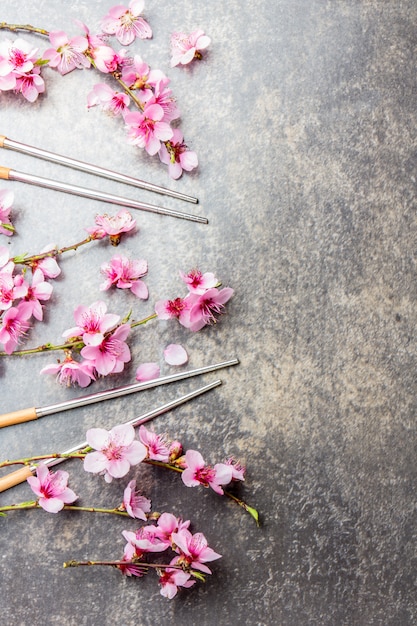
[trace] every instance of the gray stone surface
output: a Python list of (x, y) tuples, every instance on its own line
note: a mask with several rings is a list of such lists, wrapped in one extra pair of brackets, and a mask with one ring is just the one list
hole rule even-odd
[[(86, 106), (86, 95), (98, 78), (94, 72), (76, 71), (63, 78), (45, 69), (47, 93), (32, 105), (10, 94), (0, 94), (0, 134), (137, 176), (200, 197), (196, 211), (210, 218), (207, 226), (138, 212), (139, 233), (124, 240), (119, 252), (149, 260), (149, 303), (135, 303), (135, 318), (151, 313), (154, 300), (179, 291), (178, 270), (194, 267), (213, 271), (236, 292), (218, 326), (193, 335), (173, 323), (153, 323), (137, 331), (131, 342), (133, 362), (110, 386), (131, 382), (139, 362), (162, 359), (162, 350), (170, 341), (185, 344), (193, 367), (238, 355), (241, 365), (222, 373), (223, 387), (156, 420), (154, 425), (215, 462), (232, 453), (247, 463), (247, 480), (240, 494), (261, 512), (261, 528), (239, 508), (212, 493), (183, 488), (176, 477), (148, 467), (134, 471), (157, 510), (170, 510), (189, 518), (223, 556), (209, 581), (168, 601), (159, 595), (155, 576), (133, 581), (110, 569), (62, 569), (62, 562), (71, 558), (119, 558), (123, 549), (122, 528), (135, 528), (135, 521), (84, 513), (14, 512), (1, 520), (1, 623), (13, 626), (30, 624), (101, 625), (286, 625), (405, 626), (416, 623), (415, 579), (416, 323), (416, 84), (415, 63), (417, 8), (413, 0), (351, 1), (298, 0), (158, 3), (147, 0), (146, 15), (154, 29), (154, 39), (131, 46), (152, 66), (168, 73), (182, 113), (181, 129), (200, 158), (200, 170), (174, 183), (157, 160), (126, 144), (122, 123)], [(0, 459), (57, 451), (83, 439), (88, 426), (112, 426), (198, 386), (195, 380), (6, 429), (0, 432)], [(13, 215), (17, 233), (7, 244), (13, 254), (35, 252), (51, 241), (65, 246), (80, 239), (97, 214), (113, 207), (18, 183), (3, 183), (15, 192)], [(132, 302), (125, 293), (99, 293), (99, 266), (113, 251), (99, 243), (66, 256), (43, 324), (31, 330), (27, 346), (56, 340), (71, 323), (74, 305), (104, 298), (111, 310), (123, 315)], [(1, 411), (48, 404), (80, 395), (80, 390), (62, 388), (38, 372), (52, 357), (45, 355), (0, 359)], [(94, 33), (111, 3), (92, 0), (20, 2), (2, 0), (0, 20), (77, 33), (73, 19), (83, 20)], [(2, 152), (1, 165), (186, 210), (189, 206), (10, 152)], [(213, 38), (204, 60), (190, 68), (169, 68), (169, 35), (173, 31), (201, 28)], [(120, 498), (122, 486), (89, 476), (75, 460), (65, 465), (84, 504), (113, 506)], [(0, 505), (31, 499), (29, 486), (21, 485), (0, 495)], [(97, 382), (94, 391), (110, 385), (106, 380)], [(23, 36), (46, 47), (41, 37)], [(1, 30), (0, 39), (12, 36)]]

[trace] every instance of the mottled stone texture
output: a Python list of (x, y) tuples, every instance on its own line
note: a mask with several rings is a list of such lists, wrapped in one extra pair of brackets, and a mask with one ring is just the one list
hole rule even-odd
[[(93, 72), (77, 71), (63, 78), (46, 69), (47, 94), (31, 105), (8, 93), (0, 96), (1, 134), (199, 196), (197, 208), (10, 152), (2, 154), (1, 165), (206, 215), (208, 226), (147, 214), (137, 214), (141, 230), (121, 244), (120, 252), (149, 260), (149, 303), (134, 302), (127, 293), (99, 293), (99, 267), (113, 252), (100, 242), (65, 257), (45, 322), (29, 333), (28, 346), (58, 340), (62, 331), (72, 325), (73, 306), (104, 298), (112, 311), (124, 314), (133, 302), (135, 318), (149, 314), (156, 299), (176, 296), (181, 289), (178, 272), (195, 266), (212, 271), (237, 291), (218, 327), (193, 335), (174, 324), (154, 322), (137, 331), (131, 343), (133, 362), (123, 375), (96, 384), (95, 390), (130, 382), (140, 361), (161, 360), (163, 347), (172, 342), (185, 344), (193, 367), (238, 355), (241, 365), (221, 373), (222, 387), (158, 419), (153, 425), (199, 450), (213, 463), (232, 453), (247, 463), (247, 482), (239, 494), (261, 511), (261, 527), (235, 505), (209, 492), (183, 488), (176, 477), (148, 468), (134, 471), (157, 510), (169, 510), (190, 518), (222, 555), (209, 581), (168, 601), (160, 596), (154, 575), (134, 581), (111, 569), (62, 569), (62, 561), (72, 558), (119, 558), (124, 544), (120, 531), (136, 523), (109, 516), (65, 513), (54, 516), (38, 511), (14, 513), (1, 520), (1, 623), (9, 625), (163, 625), (406, 626), (416, 623), (415, 579), (416, 323), (416, 44), (417, 6), (413, 0), (295, 0), (161, 3), (147, 0), (146, 15), (154, 29), (154, 39), (131, 46), (152, 66), (168, 73), (182, 113), (181, 127), (190, 146), (199, 153), (200, 169), (175, 183), (157, 160), (126, 144), (122, 123), (86, 106), (86, 95), (98, 78)], [(200, 384), (192, 380), (167, 388), (1, 430), (0, 458), (14, 458), (61, 449), (83, 440), (88, 426), (110, 426), (148, 410)], [(12, 254), (37, 251), (51, 241), (65, 246), (80, 239), (96, 214), (114, 207), (17, 183), (3, 183), (15, 191), (14, 220), (18, 233), (6, 243)], [(45, 405), (79, 395), (78, 390), (64, 389), (38, 372), (53, 356), (1, 359), (0, 364), (2, 411)], [(73, 19), (83, 20), (94, 33), (110, 3), (93, 0), (18, 2), (2, 0), (0, 20), (78, 33)], [(202, 27), (213, 39), (203, 61), (190, 68), (169, 68), (169, 35), (173, 31)], [(114, 506), (121, 499), (122, 485), (87, 476), (78, 462), (65, 464), (81, 504)], [(31, 498), (30, 489), (25, 484), (0, 495), (1, 505)], [(44, 47), (43, 38), (24, 35)]]

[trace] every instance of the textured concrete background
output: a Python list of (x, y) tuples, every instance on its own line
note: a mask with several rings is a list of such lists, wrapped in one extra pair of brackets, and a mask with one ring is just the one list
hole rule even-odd
[[(415, 71), (417, 7), (413, 0), (300, 0), (157, 3), (147, 0), (146, 15), (154, 30), (154, 39), (131, 46), (152, 66), (168, 73), (182, 113), (181, 129), (200, 158), (200, 170), (173, 183), (158, 161), (127, 145), (121, 123), (86, 107), (86, 95), (98, 78), (93, 72), (77, 71), (63, 78), (46, 69), (47, 94), (31, 105), (10, 94), (0, 94), (1, 134), (199, 196), (197, 211), (210, 219), (208, 226), (147, 214), (138, 214), (139, 234), (124, 240), (119, 252), (149, 260), (149, 303), (135, 303), (135, 317), (149, 314), (156, 299), (176, 295), (181, 286), (176, 273), (194, 266), (213, 271), (237, 292), (218, 326), (193, 335), (174, 324), (154, 323), (138, 331), (131, 343), (133, 363), (121, 376), (96, 383), (94, 390), (131, 382), (140, 361), (161, 360), (163, 347), (172, 341), (185, 344), (193, 367), (238, 355), (241, 365), (221, 373), (223, 387), (154, 421), (154, 428), (179, 438), (214, 462), (232, 453), (247, 463), (247, 481), (240, 494), (262, 514), (261, 529), (241, 509), (209, 492), (183, 489), (177, 478), (149, 468), (134, 471), (157, 510), (171, 510), (190, 519), (224, 557), (213, 565), (213, 577), (169, 602), (159, 595), (155, 577), (132, 581), (109, 569), (62, 570), (62, 561), (72, 558), (119, 558), (123, 549), (122, 529), (136, 524), (110, 516), (33, 511), (12, 513), (1, 522), (1, 621), (5, 624), (127, 625), (306, 625), (403, 626), (416, 623), (415, 380), (416, 222), (415, 218), (416, 112), (417, 81)], [(190, 381), (171, 387), (5, 429), (0, 433), (0, 458), (13, 458), (62, 449), (84, 439), (88, 426), (112, 426), (199, 385)], [(13, 254), (37, 251), (51, 241), (64, 246), (83, 238), (83, 231), (107, 205), (17, 183), (3, 183), (15, 191), (13, 218), (18, 232), (8, 244)], [(99, 293), (99, 266), (113, 252), (99, 243), (65, 257), (45, 322), (30, 333), (28, 346), (58, 340), (63, 329), (72, 325), (73, 307), (103, 297), (111, 310), (123, 315), (132, 302), (125, 293)], [(48, 355), (0, 360), (2, 411), (44, 405), (81, 395), (37, 374), (51, 359)], [(0, 20), (77, 33), (76, 17), (97, 33), (99, 21), (112, 3), (89, 0), (22, 2), (2, 1)], [(5, 151), (0, 164), (185, 210), (192, 207), (19, 155)], [(174, 30), (191, 30), (201, 26), (213, 39), (204, 61), (190, 68), (169, 68), (169, 34)], [(106, 487), (73, 461), (65, 465), (83, 504), (115, 506), (123, 489), (119, 482)], [(24, 484), (0, 495), (1, 505), (31, 499), (29, 487)], [(23, 36), (46, 48), (46, 42), (35, 36)]]

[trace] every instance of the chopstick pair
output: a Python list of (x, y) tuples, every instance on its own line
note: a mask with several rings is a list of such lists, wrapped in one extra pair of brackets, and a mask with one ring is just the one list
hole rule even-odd
[[(97, 190), (88, 189), (77, 185), (69, 184), (38, 176), (17, 171), (0, 165), (0, 179), (19, 181), (96, 200), (102, 201), (132, 208), (202, 223), (208, 223), (207, 218), (127, 198)], [(199, 200), (194, 197), (150, 183), (91, 164), (15, 141), (0, 134), (0, 148), (10, 149), (54, 162), (116, 181), (126, 183), (140, 188), (187, 201), (196, 204)]]
[[(161, 406), (154, 410), (128, 421), (123, 425), (131, 425), (135, 427), (148, 421), (204, 393), (220, 385), (221, 381), (217, 380), (213, 382)], [(31, 464), (33, 465), (23, 467), (0, 478), (0, 493), (23, 482), (36, 471), (38, 464)], [(84, 441), (75, 445), (60, 454), (67, 455), (80, 451), (88, 446), (88, 442)], [(53, 466), (67, 460), (66, 456), (40, 461), (48, 467)]]

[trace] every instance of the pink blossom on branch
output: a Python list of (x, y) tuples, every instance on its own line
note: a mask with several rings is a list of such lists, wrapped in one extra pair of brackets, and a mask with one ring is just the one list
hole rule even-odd
[(191, 579), (191, 575), (179, 569), (173, 568), (165, 568), (161, 573), (159, 580), (159, 584), (161, 585), (160, 594), (166, 598), (171, 599), (175, 597), (178, 591), (179, 587), (190, 588), (196, 583), (196, 579)]
[(150, 25), (140, 15), (143, 11), (145, 4), (143, 0), (131, 0), (128, 7), (122, 5), (118, 5), (111, 8), (103, 19), (101, 25), (103, 32), (110, 35), (114, 35), (122, 45), (129, 45), (137, 38), (144, 39), (152, 37), (152, 31)]
[(159, 157), (162, 163), (168, 165), (169, 176), (174, 179), (178, 179), (182, 174), (183, 170), (187, 171), (191, 171), (198, 166), (198, 158), (196, 153), (189, 150), (183, 140), (183, 133), (178, 129), (174, 129), (172, 138), (162, 144), (159, 150)]
[(87, 101), (87, 107), (90, 108), (94, 106), (99, 106), (106, 112), (114, 116), (123, 115), (129, 108), (130, 99), (128, 95), (121, 92), (117, 92), (107, 85), (103, 83), (99, 83), (94, 86), (92, 91), (88, 94)]
[(199, 29), (189, 34), (180, 32), (176, 32), (171, 35), (171, 67), (188, 64), (195, 59), (202, 59), (201, 51), (205, 49), (211, 44), (211, 38), (204, 34), (203, 30)]
[(143, 461), (147, 453), (145, 446), (140, 442), (135, 439), (135, 431), (132, 425), (119, 425), (108, 431), (101, 428), (93, 428), (88, 430), (86, 435), (87, 443), (95, 451), (87, 453), (84, 459), (84, 468), (86, 472), (104, 474), (106, 482), (111, 482), (115, 478), (120, 478), (126, 475), (129, 471), (130, 467), (138, 464)]
[(206, 326), (217, 322), (217, 317), (224, 312), (224, 306), (233, 295), (234, 291), (230, 288), (224, 288), (220, 290), (216, 288), (212, 288), (200, 295), (191, 292), (188, 297), (189, 303), (189, 308), (186, 314), (179, 320), (181, 324), (195, 332)]
[(42, 321), (43, 317), (43, 309), (40, 301), (45, 301), (50, 299), (53, 289), (52, 285), (44, 280), (44, 275), (41, 269), (39, 268), (33, 272), (31, 285), (28, 288), (24, 300), (30, 303), (32, 307), (32, 311), (31, 313), (37, 320)]
[(74, 311), (74, 315), (76, 326), (64, 331), (63, 337), (68, 338), (77, 337), (81, 337), (83, 342), (87, 345), (95, 346), (99, 345), (103, 342), (105, 334), (114, 329), (121, 319), (119, 315), (106, 313), (107, 309), (107, 305), (102, 301), (98, 301), (88, 306), (79, 305)]
[(133, 232), (136, 228), (136, 221), (126, 209), (121, 209), (116, 215), (112, 216), (105, 214), (96, 216), (95, 221), (97, 228), (86, 228), (87, 231), (93, 239), (102, 239), (107, 236), (109, 236), (111, 243), (116, 246), (119, 244), (122, 233)]
[(224, 493), (222, 487), (230, 483), (232, 479), (233, 474), (231, 465), (221, 463), (217, 464), (212, 467), (206, 465), (202, 456), (198, 451), (188, 450), (185, 455), (186, 467), (180, 476), (186, 486), (191, 487), (202, 485), (205, 487), (210, 487), (217, 493), (221, 495)]
[(0, 43), (0, 76), (5, 77), (11, 75), (15, 77), (20, 76), (33, 71), (34, 65), (37, 59), (38, 48), (33, 48), (31, 44), (22, 39), (19, 38), (13, 41), (7, 40)]
[(67, 355), (63, 361), (56, 364), (50, 364), (41, 369), (41, 374), (51, 374), (56, 376), (59, 383), (64, 386), (68, 386), (77, 385), (83, 388), (87, 387), (95, 378), (93, 365), (87, 361), (83, 361), (79, 362), (74, 360), (71, 355)]
[(120, 373), (124, 368), (125, 363), (129, 362), (131, 358), (130, 350), (125, 341), (131, 329), (130, 323), (125, 323), (118, 327), (113, 331), (105, 336), (102, 342), (98, 345), (87, 345), (81, 349), (81, 356), (91, 362), (98, 374), (105, 376), (111, 373)]
[(138, 298), (146, 300), (148, 297), (148, 288), (141, 278), (147, 274), (148, 268), (147, 262), (143, 259), (137, 260), (129, 260), (125, 255), (115, 255), (109, 262), (101, 265), (101, 273), (107, 278), (101, 285), (99, 289), (103, 291), (108, 289), (112, 286), (123, 289), (130, 289)]
[(124, 491), (123, 500), (123, 507), (129, 515), (130, 517), (147, 521), (147, 515), (145, 514), (151, 512), (151, 501), (147, 498), (141, 495), (136, 489), (136, 480), (131, 480), (128, 484)]
[(150, 156), (157, 154), (161, 146), (161, 142), (170, 140), (173, 136), (173, 131), (169, 124), (163, 121), (164, 111), (160, 105), (156, 104), (145, 106), (143, 113), (135, 112), (125, 114), (125, 121), (128, 134), (128, 143), (144, 148)]
[(163, 435), (157, 434), (149, 430), (142, 424), (139, 429), (139, 436), (140, 440), (147, 449), (147, 458), (154, 460), (165, 462), (169, 462), (169, 448)]
[(188, 288), (191, 293), (196, 293), (200, 295), (204, 293), (218, 284), (218, 280), (213, 273), (209, 272), (203, 274), (200, 270), (194, 269), (187, 273), (180, 272), (181, 278)]
[(37, 99), (39, 94), (44, 93), (45, 89), (44, 79), (40, 75), (40, 68), (35, 67), (32, 72), (16, 78), (15, 93), (21, 93), (26, 100), (33, 102)]
[(41, 463), (37, 466), (36, 476), (31, 476), (26, 479), (33, 491), (38, 497), (38, 502), (41, 507), (48, 512), (52, 513), (56, 513), (63, 509), (64, 505), (73, 503), (78, 497), (67, 485), (69, 476), (67, 472), (59, 470), (53, 473), (51, 473), (45, 464)]
[(21, 302), (15, 307), (8, 309), (1, 319), (0, 334), (0, 343), (2, 343), (7, 354), (11, 354), (17, 346), (21, 338), (24, 336), (31, 325), (28, 321), (31, 316), (31, 307), (30, 303), (25, 302)]
[(91, 64), (90, 60), (86, 56), (86, 52), (88, 48), (88, 41), (86, 37), (80, 36), (69, 38), (67, 34), (63, 31), (53, 31), (49, 33), (49, 37), (52, 47), (47, 49), (43, 54), (43, 58), (48, 61), (50, 66), (57, 69), (60, 74), (64, 75), (76, 69), (89, 68)]
[(208, 542), (203, 533), (197, 533), (193, 534), (187, 529), (183, 529), (178, 532), (173, 534), (172, 538), (176, 547), (176, 551), (181, 554), (173, 560), (171, 564), (182, 564), (187, 567), (190, 567), (208, 574), (212, 573), (210, 569), (204, 564), (221, 558), (221, 556), (208, 546)]
[(188, 302), (186, 298), (179, 297), (173, 300), (160, 300), (156, 302), (155, 307), (155, 311), (159, 319), (166, 320), (174, 318), (178, 319), (181, 324), (181, 319), (185, 317), (190, 307), (190, 302)]

